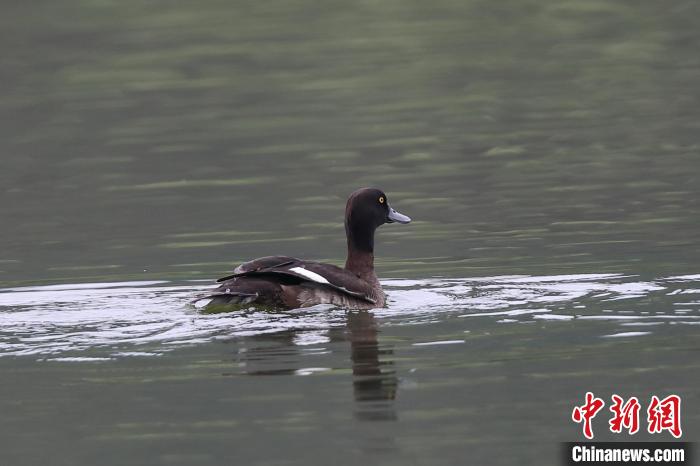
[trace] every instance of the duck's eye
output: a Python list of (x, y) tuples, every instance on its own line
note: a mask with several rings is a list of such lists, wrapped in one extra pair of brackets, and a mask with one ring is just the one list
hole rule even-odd
[(379, 197), (378, 201), (379, 201), (380, 204), (383, 204), (385, 201), (384, 197)]

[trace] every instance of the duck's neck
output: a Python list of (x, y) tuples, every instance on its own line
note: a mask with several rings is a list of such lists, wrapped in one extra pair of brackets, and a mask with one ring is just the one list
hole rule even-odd
[(374, 269), (374, 256), (372, 252), (364, 252), (354, 251), (349, 248), (345, 265), (345, 269), (355, 274), (359, 277), (367, 280), (369, 278), (375, 276)]
[(354, 228), (352, 224), (346, 222), (347, 248), (347, 257), (345, 265), (345, 269), (368, 281), (372, 281), (376, 280), (376, 276), (374, 272), (374, 256), (373, 252), (374, 242), (374, 229), (362, 229)]

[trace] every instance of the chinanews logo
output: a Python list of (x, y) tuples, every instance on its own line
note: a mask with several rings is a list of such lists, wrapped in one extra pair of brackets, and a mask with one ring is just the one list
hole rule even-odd
[[(646, 410), (647, 418), (647, 433), (654, 434), (668, 431), (677, 439), (682, 437), (681, 418), (681, 398), (677, 395), (670, 395), (660, 400), (655, 394), (651, 399)], [(608, 422), (611, 433), (620, 433), (625, 429), (631, 436), (639, 432), (639, 414), (641, 406), (639, 400), (635, 397), (631, 397), (627, 401), (614, 393), (611, 397), (613, 403), (609, 409), (613, 415)], [(574, 407), (571, 415), (573, 422), (582, 423), (583, 435), (588, 439), (594, 439), (592, 423), (593, 419), (605, 406), (605, 402), (600, 398), (595, 397), (593, 393), (587, 392), (585, 396), (585, 401), (583, 405)]]
[(602, 398), (598, 398), (591, 392), (586, 392), (583, 404), (574, 406), (571, 415), (571, 420), (580, 425), (583, 436), (587, 441), (576, 443), (565, 443), (565, 464), (612, 465), (626, 465), (648, 463), (659, 465), (691, 465), (691, 444), (686, 442), (668, 441), (670, 437), (680, 440), (683, 435), (681, 413), (682, 398), (674, 393), (662, 398), (654, 395), (643, 405), (637, 397), (633, 396), (626, 399), (616, 393), (611, 395), (608, 410), (610, 414), (607, 420), (607, 427), (611, 433), (626, 435), (630, 439), (645, 428), (647, 433), (655, 436), (666, 434), (659, 442), (636, 442), (632, 441), (610, 442), (591, 442), (594, 438), (594, 421), (597, 416), (604, 416), (606, 403)]

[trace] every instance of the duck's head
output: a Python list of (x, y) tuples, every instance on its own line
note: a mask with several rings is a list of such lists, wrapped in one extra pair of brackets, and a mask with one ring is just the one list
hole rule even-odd
[(398, 212), (391, 207), (385, 192), (375, 188), (362, 188), (352, 193), (347, 201), (345, 215), (345, 225), (349, 246), (360, 250), (373, 252), (373, 240), (375, 229), (386, 223), (400, 223), (405, 224), (411, 221), (409, 217)]

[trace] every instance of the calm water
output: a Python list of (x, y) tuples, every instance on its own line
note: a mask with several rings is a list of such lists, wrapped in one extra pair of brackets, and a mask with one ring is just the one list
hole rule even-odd
[[(697, 2), (481, 1), (314, 3), (306, 0), (273, 3), (204, 1), (191, 6), (157, 2), (9, 2), (1, 16), (0, 102), (0, 464), (359, 464), (557, 464), (559, 442), (581, 439), (580, 429), (568, 417), (587, 389), (606, 399), (613, 391), (625, 396), (682, 395), (684, 439), (698, 440), (700, 284), (700, 38)], [(362, 313), (322, 307), (279, 313), (201, 314), (190, 302), (239, 261), (262, 255), (283, 254), (342, 263), (344, 254), (343, 207), (347, 193), (366, 184), (383, 187), (394, 206), (416, 220), (408, 226), (382, 226), (377, 241), (378, 271), (391, 298), (388, 308)], [(606, 440), (605, 419), (596, 419), (596, 436)]]

